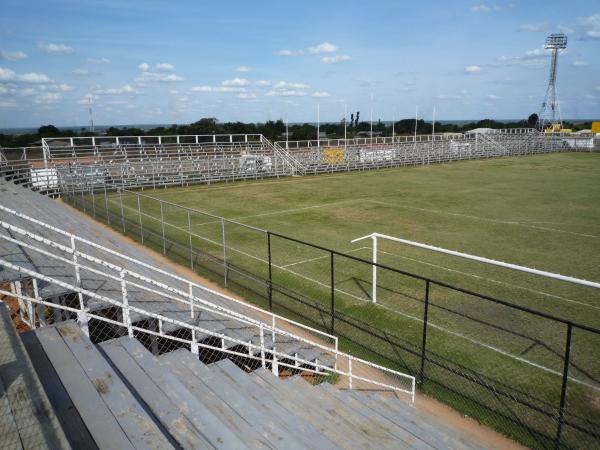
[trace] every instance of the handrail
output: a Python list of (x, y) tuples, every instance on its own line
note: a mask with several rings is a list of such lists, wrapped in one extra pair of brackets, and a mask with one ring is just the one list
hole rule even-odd
[[(330, 349), (318, 343), (294, 336), (298, 340), (331, 353), (338, 357), (346, 357), (349, 362), (349, 368), (347, 372), (337, 368), (322, 365), (315, 361), (310, 361), (277, 351), (276, 346), (272, 349), (264, 347), (264, 331), (277, 332), (283, 332), (260, 324), (260, 345), (254, 344), (250, 341), (246, 342), (228, 335), (210, 330), (159, 314), (151, 312), (129, 304), (127, 300), (126, 283), (123, 284), (123, 301), (118, 301), (77, 286), (20, 266), (0, 258), (0, 266), (5, 267), (18, 273), (56, 285), (79, 294), (123, 308), (124, 323), (98, 316), (86, 311), (84, 307), (77, 309), (44, 301), (40, 298), (27, 296), (21, 293), (8, 291), (0, 288), (0, 294), (17, 298), (30, 302), (83, 314), (91, 317), (118, 325), (127, 327), (129, 336), (133, 338), (133, 331), (138, 331), (159, 336), (188, 344), (193, 348), (203, 347), (215, 349), (226, 353), (230, 353), (257, 360), (261, 360), (265, 368), (265, 353), (268, 352), (277, 357), (290, 359), (302, 364), (312, 366), (314, 374), (325, 371), (349, 377), (350, 388), (352, 388), (352, 379), (363, 381), (377, 386), (411, 395), (413, 403), (415, 394), (415, 377), (352, 356), (339, 351)], [(196, 331), (241, 345), (260, 350), (260, 357), (247, 353), (238, 352), (197, 342), (194, 337), (190, 340), (174, 336), (166, 335), (132, 325), (130, 318), (131, 311), (160, 321), (171, 323), (180, 327), (190, 329), (193, 337)], [(352, 373), (352, 361), (356, 361), (408, 381), (411, 385), (411, 390), (405, 389)], [(298, 366), (284, 363), (274, 359), (273, 370), (276, 371), (275, 364), (293, 368), (298, 368)], [(120, 276), (127, 272), (125, 269)]]
[[(6, 207), (0, 204), (0, 209), (22, 219), (26, 220), (78, 241), (107, 253), (129, 261), (178, 281), (191, 285), (196, 288), (255, 311), (268, 316), (288, 323), (293, 326), (299, 327), (333, 340), (337, 349), (337, 337), (314, 328), (279, 315), (250, 304), (241, 301), (225, 294), (218, 292), (207, 287), (144, 262), (136, 259), (83, 238), (55, 227)], [(140, 279), (151, 282), (156, 282), (141, 275), (139, 275)], [(0, 221), (3, 227), (5, 222)], [(181, 290), (181, 295), (186, 295)], [(65, 251), (69, 251), (68, 247)], [(117, 265), (114, 270), (117, 270)], [(136, 272), (129, 272), (133, 274)]]

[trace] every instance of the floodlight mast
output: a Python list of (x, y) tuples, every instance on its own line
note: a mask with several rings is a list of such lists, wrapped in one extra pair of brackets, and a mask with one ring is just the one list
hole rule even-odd
[(555, 131), (555, 128), (562, 129), (562, 120), (556, 87), (558, 54), (560, 50), (566, 49), (567, 45), (567, 36), (564, 34), (552, 34), (546, 38), (544, 49), (551, 50), (551, 62), (549, 80), (545, 96), (538, 118), (537, 127), (542, 131), (548, 128)]

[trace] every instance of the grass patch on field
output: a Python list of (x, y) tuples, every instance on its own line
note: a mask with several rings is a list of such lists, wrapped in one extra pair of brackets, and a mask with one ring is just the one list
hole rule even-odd
[[(370, 240), (350, 244), (351, 239), (376, 232), (580, 278), (600, 282), (600, 153), (565, 153), (349, 173), (151, 190), (143, 192), (153, 197), (344, 252), (371, 260)], [(566, 326), (493, 304), (438, 286), (432, 286), (430, 296), (428, 350), (456, 363), (556, 406), (559, 401)], [(600, 328), (600, 293), (596, 290), (468, 261), (380, 240), (378, 261), (387, 265), (581, 323)], [(365, 321), (373, 328), (392, 335), (418, 350), (422, 336), (424, 282), (382, 269), (378, 273), (378, 305), (371, 305), (371, 266), (336, 255), (334, 279), (336, 311)], [(223, 259), (223, 227), (225, 234), (227, 261), (264, 279), (268, 276), (266, 234), (197, 213), (189, 213), (163, 202), (164, 233), (167, 238), (187, 245), (189, 228), (193, 231), (192, 246)], [(272, 236), (273, 281), (314, 300), (326, 311), (330, 303), (330, 255), (325, 252)], [(573, 341), (569, 409), (600, 423), (599, 392), (588, 386), (600, 387), (600, 364), (597, 357), (600, 338), (581, 332)], [(379, 341), (337, 322), (344, 346), (367, 357), (369, 345), (381, 345)], [(140, 203), (144, 228), (162, 235), (160, 203), (145, 198)], [(376, 359), (394, 361), (395, 367), (418, 373), (418, 358), (410, 357), (401, 365), (391, 348), (376, 348)], [(125, 215), (134, 222), (139, 221), (137, 200), (132, 194), (122, 194)], [(120, 212), (119, 196), (112, 193), (110, 206), (114, 212)], [(289, 300), (280, 300), (290, 316), (294, 314)], [(222, 281), (218, 272), (211, 275), (215, 281)], [(244, 293), (242, 285), (233, 288)], [(315, 316), (315, 322), (328, 322)]]

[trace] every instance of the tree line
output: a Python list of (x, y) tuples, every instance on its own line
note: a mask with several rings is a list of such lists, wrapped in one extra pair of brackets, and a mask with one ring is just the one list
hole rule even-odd
[[(147, 130), (133, 127), (111, 127), (101, 132), (92, 133), (83, 129), (78, 131), (70, 130), (61, 130), (53, 125), (42, 125), (36, 133), (22, 134), (0, 134), (0, 147), (22, 147), (35, 145), (41, 138), (84, 136), (132, 136), (177, 135), (236, 134), (261, 134), (271, 140), (285, 140), (286, 125), (283, 120), (269, 121), (262, 123), (220, 122), (215, 118), (203, 118), (195, 122), (185, 125), (158, 126)], [(537, 121), (537, 114), (532, 114), (526, 119), (518, 121), (504, 122), (488, 119), (462, 124), (458, 124), (435, 122), (435, 133), (454, 132), (463, 132), (476, 128), (534, 128)], [(401, 119), (393, 124), (380, 121), (373, 122), (372, 130), (382, 136), (392, 136), (393, 131), (396, 135), (411, 135), (415, 133), (415, 119)], [(317, 126), (313, 123), (289, 124), (288, 140), (305, 140), (317, 138)], [(369, 121), (360, 121), (360, 112), (355, 112), (346, 123), (347, 138), (351, 138), (362, 132), (368, 132), (372, 129)], [(330, 138), (344, 138), (344, 119), (336, 123), (322, 123), (319, 130)], [(422, 119), (416, 121), (416, 134), (432, 134), (433, 124)], [(592, 123), (564, 123), (564, 127), (576, 130), (590, 128)]]

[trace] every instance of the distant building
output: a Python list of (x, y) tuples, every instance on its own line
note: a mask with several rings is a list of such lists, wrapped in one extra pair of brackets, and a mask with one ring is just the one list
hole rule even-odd
[(479, 134), (490, 134), (495, 132), (495, 130), (491, 128), (477, 128), (465, 132), (466, 135)]
[(355, 137), (379, 137), (383, 135), (383, 132), (379, 131), (372, 131), (374, 132), (368, 131), (361, 131), (357, 133)]

